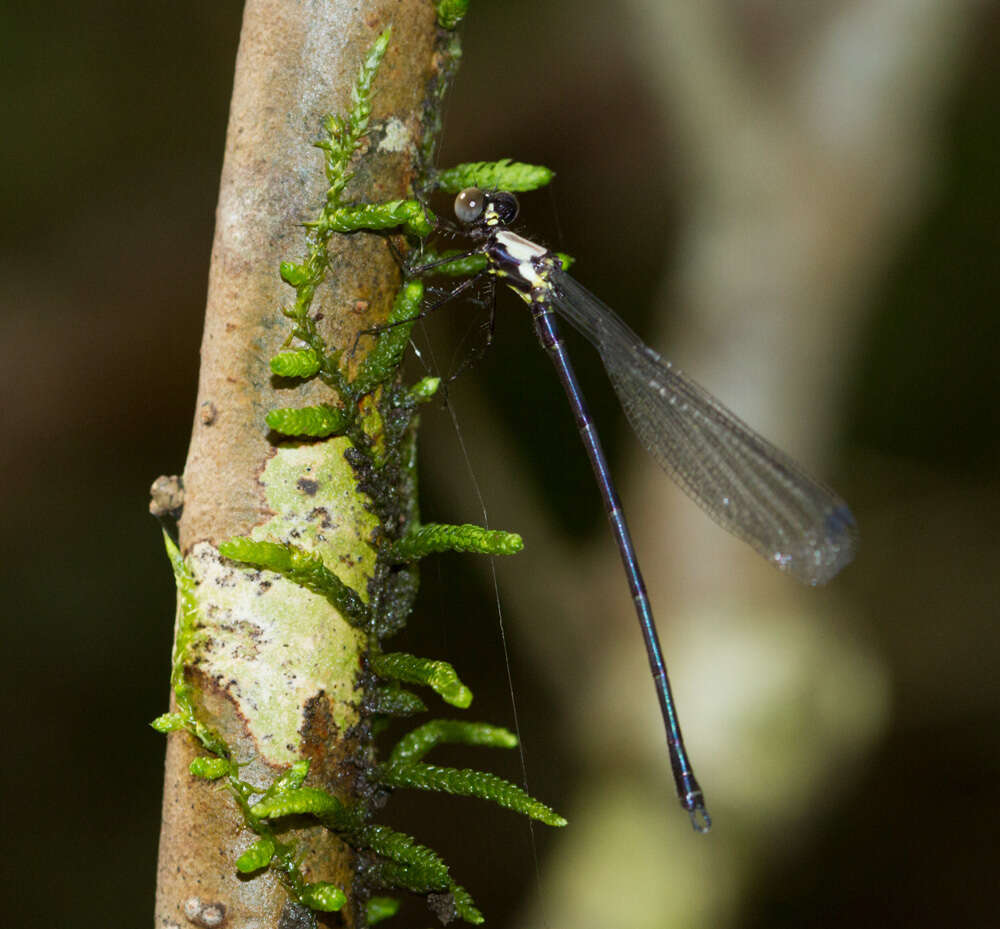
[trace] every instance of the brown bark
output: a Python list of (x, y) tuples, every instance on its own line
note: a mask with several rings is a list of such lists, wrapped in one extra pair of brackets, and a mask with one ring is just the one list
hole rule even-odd
[[(274, 517), (264, 476), (275, 455), (263, 420), (268, 408), (332, 400), (311, 387), (278, 396), (267, 363), (290, 331), (278, 308), (294, 294), (278, 277), (279, 262), (304, 256), (301, 222), (316, 216), (325, 195), (322, 153), (312, 146), (326, 113), (346, 113), (359, 67), (379, 33), (391, 25), (392, 39), (376, 79), (368, 147), (346, 192), (350, 199), (374, 201), (405, 196), (413, 174), (426, 90), (436, 67), (434, 9), (426, 0), (375, 0), (361, 5), (341, 0), (248, 0), (240, 42), (213, 246), (196, 415), (184, 477), (185, 505), (180, 528), (181, 550), (195, 567), (202, 613), (213, 614), (212, 596), (225, 587), (214, 546), (229, 537), (247, 535)], [(234, 861), (253, 839), (231, 797), (216, 784), (191, 777), (186, 766), (199, 751), (191, 736), (179, 731), (168, 738), (156, 912), (156, 926), (215, 925), (234, 927), (294, 925), (287, 892), (269, 871), (247, 878), (237, 874)], [(349, 728), (353, 679), (335, 680), (315, 668), (296, 668), (294, 744), (268, 745), (250, 720), (256, 702), (275, 695), (263, 683), (289, 673), (285, 665), (266, 667), (275, 654), (253, 642), (255, 681), (238, 681), (210, 673), (213, 627), (207, 617), (201, 651), (185, 668), (199, 714), (227, 741), (247, 780), (265, 784), (286, 766), (289, 755), (312, 759), (309, 782), (345, 796), (349, 788), (335, 763), (352, 749), (343, 742)], [(361, 233), (332, 241), (330, 273), (314, 300), (329, 345), (352, 345), (355, 332), (386, 317), (399, 274), (382, 240)], [(315, 828), (298, 831), (306, 879), (336, 882), (351, 893), (351, 852), (328, 832)], [(335, 614), (331, 621), (290, 631), (282, 646), (294, 651), (296, 634), (303, 634), (315, 650), (358, 648), (358, 637)], [(313, 445), (334, 470), (343, 459), (343, 439)], [(334, 523), (360, 536), (356, 495), (345, 515), (329, 514)], [(354, 925), (350, 905), (341, 914), (317, 914), (321, 925)], [(260, 635), (260, 627), (243, 619), (232, 602), (219, 612)], [(380, 130), (389, 119), (406, 144), (390, 144)], [(330, 642), (312, 642), (318, 628), (329, 629)], [(229, 641), (233, 658), (242, 646)]]

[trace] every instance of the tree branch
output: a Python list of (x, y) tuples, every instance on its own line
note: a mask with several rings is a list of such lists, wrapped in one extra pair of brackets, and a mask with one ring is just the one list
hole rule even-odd
[[(341, 580), (366, 597), (375, 562), (369, 541), (376, 525), (343, 454), (351, 443), (344, 437), (311, 444), (273, 446), (264, 419), (272, 407), (288, 405), (289, 391), (273, 379), (267, 364), (290, 332), (279, 308), (293, 296), (278, 274), (279, 261), (302, 255), (301, 223), (315, 215), (325, 196), (321, 154), (309, 143), (318, 137), (326, 113), (347, 111), (360, 64), (378, 35), (391, 25), (393, 39), (377, 76), (366, 153), (345, 193), (350, 199), (375, 200), (406, 196), (423, 135), (424, 96), (440, 65), (433, 5), (423, 0), (383, 2), (248, 0), (240, 40), (212, 256), (196, 417), (184, 476), (185, 500), (179, 540), (191, 578), (189, 612), (179, 611), (175, 673), (188, 689), (199, 719), (225, 743), (245, 782), (268, 784), (299, 757), (311, 760), (310, 782), (347, 802), (355, 788), (349, 759), (358, 749), (356, 680), (366, 640), (326, 599), (278, 575), (249, 569), (219, 556), (218, 545), (229, 538), (298, 531), (297, 543), (336, 568)], [(201, 748), (186, 732), (174, 732), (168, 742), (156, 912), (157, 926), (207, 925), (222, 908), (227, 926), (281, 925), (310, 911), (291, 900), (276, 868), (241, 879), (234, 862), (259, 836), (248, 827), (247, 810), (211, 781), (192, 777), (187, 768)], [(358, 331), (386, 319), (399, 281), (398, 270), (380, 238), (362, 233), (330, 241), (330, 271), (312, 303), (321, 312), (320, 331), (329, 346), (352, 346)], [(281, 842), (295, 842), (303, 880), (334, 883), (350, 892), (354, 871), (353, 852), (326, 829), (283, 830)], [(295, 389), (299, 406), (330, 398), (317, 381)], [(336, 924), (354, 926), (357, 914), (347, 907)], [(179, 633), (189, 622), (183, 650)]]

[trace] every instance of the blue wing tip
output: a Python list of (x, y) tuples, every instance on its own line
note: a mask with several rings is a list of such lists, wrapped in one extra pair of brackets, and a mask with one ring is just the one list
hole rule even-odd
[(828, 582), (853, 560), (858, 542), (857, 523), (849, 507), (841, 502), (829, 511), (824, 524), (824, 540), (822, 548), (817, 552), (818, 558), (817, 570), (809, 582), (814, 586)]
[(856, 532), (857, 523), (847, 504), (839, 503), (828, 515), (826, 521), (826, 535), (828, 540), (835, 542), (845, 536), (853, 537)]
[(771, 553), (770, 558), (779, 569), (792, 575), (805, 584), (816, 586), (827, 583), (852, 561), (856, 552), (858, 537), (856, 520), (847, 505), (841, 502), (828, 510), (822, 524), (815, 531), (804, 534), (798, 545)]

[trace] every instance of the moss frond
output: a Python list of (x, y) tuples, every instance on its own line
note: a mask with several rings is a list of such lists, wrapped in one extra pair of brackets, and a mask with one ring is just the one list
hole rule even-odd
[(418, 695), (396, 687), (381, 687), (374, 689), (366, 703), (366, 710), (373, 714), (380, 714), (390, 716), (409, 716), (426, 711), (427, 707)]
[(452, 665), (445, 661), (421, 658), (405, 653), (386, 653), (371, 656), (369, 660), (373, 671), (379, 677), (427, 686), (433, 690), (446, 702), (459, 708), (466, 708), (472, 703), (472, 693), (459, 679)]
[(166, 734), (185, 729), (186, 725), (185, 720), (183, 715), (179, 713), (164, 713), (154, 719), (150, 724), (151, 728), (162, 734)]
[(301, 890), (299, 896), (300, 901), (311, 909), (324, 912), (338, 911), (346, 904), (347, 898), (343, 890), (332, 883), (324, 882), (316, 882), (305, 885)]
[(271, 570), (324, 597), (352, 624), (362, 625), (368, 622), (369, 610), (356, 592), (345, 584), (324, 565), (320, 557), (292, 544), (257, 541), (244, 537), (238, 537), (221, 542), (218, 549), (223, 556), (250, 565)]
[(301, 759), (291, 765), (282, 775), (275, 779), (266, 791), (264, 796), (268, 798), (276, 796), (286, 791), (297, 789), (302, 786), (309, 771), (310, 763), (307, 759)]
[(430, 721), (416, 728), (401, 738), (392, 751), (389, 758), (389, 764), (412, 763), (420, 761), (428, 752), (438, 745), (448, 743), (454, 743), (476, 746), (507, 748), (515, 748), (518, 743), (517, 737), (505, 728), (480, 722), (470, 722), (438, 719)]
[(228, 775), (236, 774), (235, 766), (232, 762), (224, 758), (204, 756), (198, 756), (189, 763), (189, 771), (193, 776), (208, 780), (215, 780)]
[(456, 28), (465, 16), (470, 0), (437, 0), (436, 7), (438, 25), (445, 29), (452, 30)]
[(385, 886), (397, 886), (419, 893), (446, 890), (452, 894), (457, 914), (465, 921), (474, 924), (483, 923), (483, 918), (467, 891), (454, 882), (445, 863), (434, 851), (415, 842), (414, 838), (379, 825), (370, 825), (358, 830), (353, 836), (353, 840), (361, 847), (367, 847), (386, 860), (372, 865), (369, 876)]
[[(425, 248), (420, 254), (420, 266), (434, 264), (433, 270), (433, 274), (452, 277), (471, 277), (485, 270), (487, 266), (487, 258), (482, 254), (466, 255), (462, 250), (454, 249), (448, 249), (440, 252), (430, 248)], [(443, 264), (435, 264), (439, 260)]]
[(425, 376), (410, 388), (407, 394), (408, 398), (411, 402), (418, 403), (428, 402), (434, 396), (439, 388), (441, 383), (441, 378), (433, 376)]
[(274, 819), (290, 815), (311, 814), (327, 824), (341, 824), (347, 822), (349, 818), (344, 807), (337, 798), (322, 789), (309, 787), (297, 787), (264, 798), (250, 808), (251, 815), (263, 819)]
[[(481, 254), (466, 255), (463, 251), (456, 249), (450, 249), (439, 252), (431, 248), (425, 248), (420, 254), (421, 266), (432, 264), (439, 261), (444, 263), (434, 265), (433, 275), (464, 278), (476, 276), (487, 268), (487, 258)], [(576, 260), (565, 252), (555, 252), (561, 263), (563, 269), (568, 270)], [(453, 255), (455, 260), (446, 260)]]
[(321, 369), (322, 359), (314, 349), (305, 349), (300, 351), (282, 352), (272, 357), (270, 361), (270, 370), (276, 375), (283, 377), (293, 377), (308, 378), (313, 376)]
[[(323, 151), (327, 190), (324, 205), (317, 219), (306, 224), (306, 257), (299, 262), (282, 262), (281, 269), (282, 278), (296, 289), (295, 303), (282, 311), (296, 323), (289, 338), (299, 340), (323, 358), (327, 357), (325, 345), (310, 311), (315, 292), (324, 279), (329, 263), (327, 244), (337, 225), (333, 218), (343, 207), (342, 198), (344, 190), (351, 177), (350, 164), (367, 131), (370, 114), (373, 82), (391, 36), (391, 30), (386, 28), (372, 45), (360, 67), (357, 80), (352, 90), (352, 108), (346, 116), (328, 115), (324, 120), (324, 133), (315, 145)], [(343, 389), (332, 356), (331, 363), (323, 368), (323, 375), (339, 389)]]
[(276, 844), (274, 839), (269, 836), (264, 836), (254, 843), (237, 859), (236, 866), (241, 873), (250, 873), (266, 866), (270, 863), (276, 852)]
[(438, 188), (449, 193), (457, 193), (469, 186), (479, 187), (485, 190), (497, 189), (515, 192), (521, 192), (533, 190), (548, 184), (554, 176), (554, 171), (544, 166), (514, 162), (509, 157), (492, 162), (474, 162), (460, 164), (436, 174), (436, 183)]
[(314, 438), (323, 438), (344, 433), (350, 424), (350, 417), (342, 410), (328, 404), (320, 404), (315, 406), (296, 408), (276, 408), (266, 412), (265, 421), (269, 428), (284, 436), (306, 436)]
[(470, 524), (441, 524), (429, 523), (410, 530), (406, 535), (392, 546), (387, 553), (387, 558), (394, 562), (408, 562), (422, 558), (430, 554), (448, 552), (474, 553), (492, 555), (511, 555), (523, 550), (523, 540), (519, 534), (490, 529)]
[(375, 345), (364, 358), (357, 376), (350, 386), (359, 395), (369, 394), (380, 384), (392, 377), (398, 368), (408, 344), (413, 325), (421, 310), (425, 288), (421, 281), (410, 281), (405, 284), (398, 293), (386, 325), (379, 334)]
[(154, 727), (164, 731), (173, 731), (179, 718), (184, 729), (197, 738), (204, 748), (220, 758), (229, 758), (229, 750), (224, 740), (197, 718), (192, 701), (192, 689), (184, 677), (184, 660), (186, 651), (200, 623), (199, 610), (194, 579), (184, 559), (176, 545), (167, 533), (163, 532), (164, 542), (174, 575), (178, 598), (177, 626), (172, 657), (171, 683), (178, 709), (177, 714), (164, 714), (154, 722)]
[(476, 925), (482, 924), (485, 920), (484, 916), (475, 905), (471, 894), (463, 887), (453, 883), (450, 888), (457, 915), (466, 922)]
[(400, 906), (400, 901), (394, 898), (381, 896), (376, 896), (369, 899), (366, 905), (366, 920), (369, 926), (373, 925), (396, 914)]
[(282, 279), (291, 286), (297, 287), (307, 283), (310, 279), (312, 272), (307, 264), (298, 264), (294, 262), (282, 261), (279, 265), (279, 273)]
[(390, 763), (377, 767), (377, 779), (383, 786), (410, 788), (442, 792), (485, 799), (551, 826), (565, 826), (567, 821), (544, 804), (533, 798), (515, 785), (495, 775), (471, 769), (444, 768), (426, 764)]
[(368, 825), (357, 830), (352, 837), (358, 848), (369, 848), (380, 856), (416, 869), (435, 887), (445, 886), (451, 877), (443, 860), (431, 849), (416, 842), (412, 837), (383, 825)]
[(425, 237), (433, 231), (436, 216), (425, 206), (414, 199), (398, 199), (379, 203), (342, 206), (324, 213), (316, 219), (305, 223), (306, 227), (328, 238), (330, 234), (391, 229), (402, 227), (405, 232), (418, 237)]
[(352, 89), (352, 107), (346, 116), (328, 115), (324, 121), (325, 136), (315, 143), (325, 154), (325, 167), (328, 185), (327, 205), (334, 208), (338, 206), (344, 189), (351, 176), (348, 170), (350, 160), (367, 131), (371, 108), (372, 87), (374, 79), (391, 37), (391, 28), (383, 31), (372, 45), (360, 67), (357, 79)]

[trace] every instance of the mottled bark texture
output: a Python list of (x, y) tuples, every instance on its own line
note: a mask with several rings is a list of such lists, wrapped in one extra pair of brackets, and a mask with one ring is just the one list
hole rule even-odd
[[(304, 256), (302, 222), (316, 216), (325, 194), (322, 153), (310, 144), (319, 135), (325, 113), (346, 113), (359, 67), (379, 33), (391, 25), (392, 41), (375, 81), (369, 138), (346, 194), (350, 199), (375, 201), (405, 196), (414, 172), (425, 95), (436, 66), (434, 6), (425, 0), (360, 3), (337, 0), (248, 0), (240, 42), (213, 246), (197, 407), (184, 477), (185, 499), (180, 544), (198, 586), (200, 633), (184, 664), (199, 715), (225, 738), (249, 781), (266, 784), (296, 756), (312, 759), (309, 781), (348, 800), (351, 784), (340, 762), (355, 748), (344, 740), (357, 717), (355, 683), (363, 640), (324, 600), (285, 582), (269, 583), (218, 557), (218, 543), (280, 522), (285, 530), (322, 504), (322, 520), (298, 541), (344, 568), (344, 579), (363, 590), (371, 559), (363, 552), (371, 520), (343, 461), (344, 439), (278, 450), (269, 440), (264, 418), (269, 408), (331, 400), (316, 387), (278, 391), (267, 364), (290, 330), (278, 308), (295, 297), (278, 276), (279, 262)], [(156, 926), (276, 927), (300, 924), (285, 890), (270, 872), (242, 878), (235, 869), (236, 858), (254, 840), (230, 795), (217, 784), (191, 777), (187, 764), (200, 751), (188, 733), (176, 732), (168, 740), (156, 910)], [(330, 274), (313, 303), (328, 345), (353, 345), (356, 331), (384, 320), (400, 277), (383, 239), (360, 233), (332, 241)], [(305, 878), (339, 883), (351, 895), (352, 851), (321, 829), (288, 832), (299, 840)], [(340, 914), (317, 914), (321, 925), (354, 925), (350, 904)], [(319, 475), (317, 481), (294, 481), (295, 466)], [(318, 501), (317, 486), (338, 499)]]

